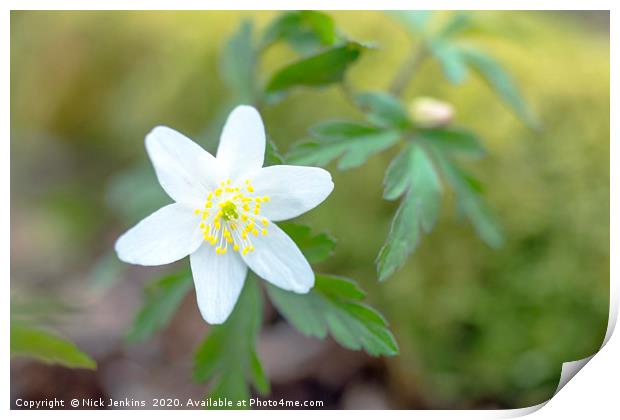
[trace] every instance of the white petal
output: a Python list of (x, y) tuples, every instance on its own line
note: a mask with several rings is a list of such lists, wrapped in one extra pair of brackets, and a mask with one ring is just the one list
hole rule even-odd
[(270, 200), (261, 206), (261, 215), (272, 221), (279, 221), (294, 218), (308, 211), (324, 201), (334, 188), (330, 173), (321, 168), (300, 166), (279, 165), (262, 168), (251, 176), (252, 184), (257, 195), (262, 196), (268, 196)]
[(205, 243), (189, 257), (196, 290), (197, 302), (202, 316), (209, 324), (221, 324), (226, 320), (234, 308), (244, 284), (247, 272), (247, 266), (239, 256), (230, 249), (228, 253), (223, 255), (215, 254), (215, 247)]
[(199, 226), (199, 220), (191, 208), (177, 203), (173, 203), (158, 210), (144, 219), (124, 234), (116, 241), (115, 248), (119, 259), (129, 263), (148, 266), (168, 264), (181, 259), (195, 251), (204, 239)]
[(215, 188), (218, 182), (222, 180), (222, 174), (217, 161), (214, 157), (200, 146), (182, 134), (168, 127), (158, 126), (151, 131), (146, 137), (146, 148), (154, 167), (159, 181), (165, 191), (173, 200), (191, 205), (200, 205), (205, 199), (207, 192)]
[(292, 239), (275, 224), (269, 222), (267, 235), (251, 236), (252, 241), (255, 249), (242, 257), (252, 271), (267, 281), (285, 290), (293, 291), (297, 293), (307, 293), (314, 285), (314, 273), (308, 262)]
[(227, 120), (223, 129), (217, 152), (217, 157), (218, 161), (229, 177), (235, 180), (247, 173), (252, 172), (262, 167), (264, 159), (266, 141), (264, 128), (262, 120), (257, 110), (250, 106), (241, 105), (237, 107), (232, 111)]

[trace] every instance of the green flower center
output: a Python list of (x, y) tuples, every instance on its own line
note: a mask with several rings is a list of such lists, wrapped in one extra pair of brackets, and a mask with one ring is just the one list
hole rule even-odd
[(239, 215), (237, 211), (237, 207), (234, 203), (230, 201), (226, 201), (221, 207), (222, 217), (224, 219), (227, 221), (233, 221), (238, 219)]

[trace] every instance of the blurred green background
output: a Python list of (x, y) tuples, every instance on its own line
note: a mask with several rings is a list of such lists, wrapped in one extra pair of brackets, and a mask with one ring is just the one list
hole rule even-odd
[[(363, 167), (342, 173), (330, 166), (336, 188), (326, 203), (302, 218), (316, 229), (330, 232), (339, 240), (335, 255), (319, 268), (358, 280), (369, 293), (369, 299), (388, 318), (401, 348), (401, 356), (378, 361), (300, 336), (270, 313), (258, 346), (274, 385), (272, 396), (324, 399), (330, 408), (439, 408), (524, 407), (550, 398), (558, 382), (562, 362), (585, 357), (598, 349), (606, 331), (609, 293), (609, 13), (555, 12), (472, 12), (476, 25), (467, 36), (496, 56), (513, 75), (544, 129), (536, 133), (521, 125), (482, 82), (474, 78), (457, 87), (446, 82), (437, 63), (425, 62), (404, 97), (431, 96), (454, 103), (457, 122), (474, 130), (483, 138), (489, 157), (466, 166), (486, 184), (486, 198), (503, 225), (507, 244), (498, 251), (487, 248), (455, 213), (452, 195), (445, 193), (439, 225), (396, 276), (379, 285), (373, 262), (386, 236), (396, 204), (382, 200), (382, 174), (394, 153), (379, 154)], [(117, 236), (167, 200), (157, 183), (144, 149), (144, 135), (157, 124), (170, 125), (214, 151), (219, 130), (218, 112), (231, 98), (219, 74), (218, 55), (225, 40), (248, 17), (261, 29), (276, 12), (12, 12), (11, 19), (11, 303), (23, 305), (65, 333), (100, 362), (97, 372), (75, 371), (19, 360), (12, 361), (12, 396), (40, 396), (64, 383), (66, 395), (139, 397), (204, 395), (205, 388), (191, 384), (191, 353), (208, 328), (199, 317), (192, 292), (167, 330), (144, 344), (124, 345), (122, 338), (141, 299), (141, 284), (167, 268), (134, 268), (117, 263), (110, 251)], [(375, 41), (379, 47), (365, 54), (349, 73), (351, 85), (364, 90), (385, 88), (411, 47), (406, 32), (388, 16), (378, 12), (329, 12), (353, 39)], [(336, 87), (318, 90), (299, 90), (279, 104), (262, 110), (267, 131), (282, 151), (305, 136), (309, 126), (326, 118), (361, 117)], [(292, 50), (280, 45), (267, 53), (260, 72), (263, 78), (293, 58)]]

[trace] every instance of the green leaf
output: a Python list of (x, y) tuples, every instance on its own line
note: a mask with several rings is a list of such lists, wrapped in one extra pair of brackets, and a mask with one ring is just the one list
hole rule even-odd
[(10, 339), (11, 357), (23, 357), (32, 358), (48, 364), (59, 364), (71, 368), (77, 368), (96, 369), (96, 363), (93, 359), (83, 352), (74, 344), (50, 332), (25, 324), (17, 322), (11, 322), (10, 331)]
[(479, 158), (485, 155), (486, 151), (482, 146), (477, 136), (472, 132), (461, 128), (453, 127), (439, 127), (430, 129), (420, 130), (417, 135), (434, 147), (438, 148), (444, 151), (472, 158)]
[(462, 32), (471, 26), (471, 18), (468, 12), (460, 12), (453, 13), (450, 18), (446, 23), (439, 31), (436, 36), (437, 38), (441, 38), (445, 39), (450, 38)]
[(467, 63), (463, 55), (460, 47), (449, 41), (437, 38), (432, 40), (429, 45), (431, 53), (439, 62), (446, 78), (452, 83), (459, 84), (465, 81), (468, 75), (468, 70)]
[(388, 148), (397, 142), (401, 134), (395, 130), (389, 130), (365, 125), (353, 122), (328, 122), (317, 125), (311, 129), (311, 135), (317, 140), (295, 145), (287, 156), (287, 161), (295, 164), (325, 166), (330, 162), (340, 157), (337, 167), (341, 170), (350, 169), (361, 165), (372, 155)]
[(323, 261), (332, 255), (335, 244), (335, 239), (326, 233), (321, 233), (314, 236), (311, 232), (311, 228), (307, 226), (291, 222), (286, 222), (278, 224), (293, 240), (297, 245), (310, 263), (317, 263)]
[(411, 181), (410, 177), (411, 169), (411, 149), (408, 147), (396, 156), (390, 163), (386, 171), (383, 183), (384, 189), (383, 198), (390, 200), (395, 200), (403, 195), (409, 187)]
[(334, 47), (306, 58), (302, 59), (287, 66), (275, 73), (267, 85), (266, 89), (267, 93), (273, 93), (299, 86), (314, 87), (323, 86), (342, 81), (348, 67), (358, 59), (361, 53), (364, 48), (361, 44), (353, 42), (349, 42), (343, 45)]
[(462, 48), (461, 53), (464, 58), (471, 68), (478, 72), (481, 76), (493, 89), (502, 100), (514, 111), (517, 116), (527, 124), (530, 128), (538, 128), (539, 124), (528, 108), (513, 80), (510, 76), (496, 60), (481, 51), (471, 48)]
[(301, 53), (305, 53), (313, 52), (324, 46), (332, 46), (336, 41), (336, 28), (333, 19), (327, 14), (315, 11), (291, 11), (281, 15), (266, 29), (261, 44), (263, 49), (280, 40), (284, 40), (289, 43), (292, 47)]
[(427, 24), (432, 15), (432, 12), (427, 10), (420, 11), (407, 10), (393, 11), (386, 12), (400, 22), (402, 25), (414, 35), (418, 35), (425, 32), (427, 29)]
[(408, 116), (407, 112), (399, 100), (391, 94), (382, 92), (365, 92), (354, 97), (358, 107), (366, 114), (369, 121), (376, 125), (391, 128), (406, 129), (412, 126)]
[(365, 296), (354, 281), (347, 279), (325, 275), (317, 275), (315, 286), (309, 293), (304, 295), (288, 292), (271, 285), (266, 286), (269, 296), (274, 305), (285, 318), (302, 333), (306, 335), (323, 339), (329, 334), (343, 347), (354, 350), (364, 350), (369, 354), (375, 356), (383, 355), (390, 356), (398, 354), (398, 346), (392, 334), (387, 327), (387, 322), (377, 311), (359, 302)]
[(456, 192), (459, 208), (463, 213), (471, 222), (480, 238), (491, 247), (498, 248), (503, 245), (503, 236), (499, 227), (495, 219), (490, 210), (484, 202), (480, 194), (481, 188), (479, 181), (468, 175), (460, 168), (445, 158), (440, 158), (439, 161), (447, 180), (452, 186)]
[(256, 102), (256, 88), (255, 84), (256, 62), (256, 52), (252, 44), (252, 23), (249, 21), (243, 21), (238, 29), (227, 42), (222, 52), (220, 62), (221, 77), (229, 88), (233, 91), (236, 103), (243, 103), (250, 104)]
[(390, 277), (394, 272), (402, 266), (407, 258), (413, 251), (418, 243), (420, 234), (419, 225), (419, 208), (417, 202), (411, 194), (407, 194), (403, 199), (393, 219), (388, 236), (377, 257), (376, 263), (379, 281), (383, 281)]
[(246, 281), (243, 289), (233, 312), (224, 324), (213, 326), (210, 333), (195, 352), (193, 374), (195, 380), (200, 383), (212, 380), (214, 385), (209, 395), (212, 398), (225, 397), (234, 401), (247, 400), (250, 394), (249, 383), (252, 383), (261, 394), (267, 394), (269, 390), (269, 384), (255, 350), (256, 341), (262, 322), (262, 301), (256, 278), (249, 276)]
[(280, 165), (284, 164), (284, 158), (280, 153), (275, 143), (269, 138), (266, 144), (265, 159), (265, 166)]
[(251, 351), (250, 367), (251, 375), (252, 382), (256, 388), (259, 393), (263, 395), (268, 394), (270, 390), (270, 384), (256, 351)]
[(421, 229), (427, 233), (431, 231), (435, 224), (438, 216), (442, 191), (440, 180), (433, 164), (426, 152), (419, 146), (411, 144), (395, 158), (388, 168), (384, 182), (384, 198), (393, 200), (405, 194), (392, 222), (387, 239), (380, 251), (376, 261), (378, 275), (380, 281), (385, 280), (404, 264), (405, 260), (415, 249), (419, 242)]
[(176, 311), (184, 298), (190, 290), (192, 285), (192, 278), (190, 273), (186, 270), (181, 272), (165, 276), (148, 284), (145, 289), (145, 300), (142, 306), (138, 312), (128, 333), (126, 339), (130, 341), (140, 341), (148, 338), (158, 331), (167, 326)]

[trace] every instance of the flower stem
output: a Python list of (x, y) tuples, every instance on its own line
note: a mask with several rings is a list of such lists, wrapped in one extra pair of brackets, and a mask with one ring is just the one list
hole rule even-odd
[(395, 96), (400, 96), (403, 92), (407, 85), (415, 74), (420, 66), (427, 56), (427, 50), (423, 47), (414, 49), (408, 58), (406, 59), (390, 85), (389, 91)]

